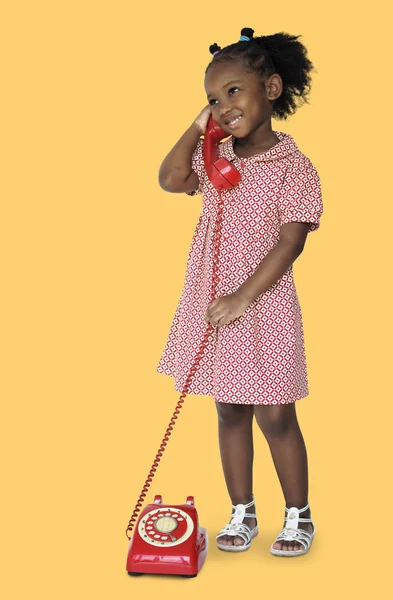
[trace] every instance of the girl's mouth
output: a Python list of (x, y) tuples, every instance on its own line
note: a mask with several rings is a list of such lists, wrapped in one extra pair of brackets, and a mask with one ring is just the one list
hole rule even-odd
[(242, 116), (238, 117), (231, 122), (227, 124), (228, 128), (233, 129), (235, 129), (239, 124), (242, 118)]

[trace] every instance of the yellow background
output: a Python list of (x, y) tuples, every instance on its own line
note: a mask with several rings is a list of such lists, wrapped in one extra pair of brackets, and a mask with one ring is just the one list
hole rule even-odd
[[(391, 240), (390, 20), (381, 1), (362, 9), (358, 2), (330, 2), (328, 6), (305, 0), (268, 5), (258, 2), (141, 3), (138, 7), (127, 1), (17, 2), (1, 2), (1, 301), (2, 577), (5, 598), (139, 598), (154, 592), (162, 598), (241, 597), (331, 598), (368, 597), (387, 588), (390, 563), (390, 460), (392, 407), (390, 310)], [(207, 103), (203, 84), (210, 44), (227, 45), (238, 40), (242, 27), (252, 27), (257, 35), (284, 31), (301, 36), (316, 69), (309, 103), (286, 121), (273, 121), (273, 129), (290, 133), (321, 174), (325, 209), (319, 230), (309, 235), (305, 249), (293, 268), (303, 313), (309, 376), (310, 395), (296, 405), (308, 452), (311, 508), (317, 532), (310, 553), (295, 559), (273, 557), (268, 549), (284, 522), (284, 501), (268, 448), (259, 430), (255, 429), (254, 489), (261, 533), (247, 553), (224, 553), (215, 548), (215, 535), (227, 522), (231, 510), (219, 459), (216, 413), (212, 397), (188, 395), (145, 503), (161, 492), (166, 503), (181, 503), (189, 493), (195, 496), (200, 522), (208, 529), (210, 546), (205, 566), (195, 580), (172, 577), (128, 577), (125, 568), (127, 548), (126, 527), (180, 394), (174, 391), (172, 379), (155, 372), (182, 288), (189, 247), (203, 198), (165, 193), (158, 185), (158, 169), (166, 154)]]

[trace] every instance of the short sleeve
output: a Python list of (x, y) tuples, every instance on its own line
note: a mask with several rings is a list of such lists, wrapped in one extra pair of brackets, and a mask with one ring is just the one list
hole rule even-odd
[(320, 179), (317, 171), (308, 158), (306, 157), (288, 170), (285, 177), (284, 183), (279, 200), (279, 206), (280, 224), (299, 221), (309, 223), (309, 232), (313, 231), (319, 228), (320, 222), (320, 218), (323, 212), (323, 205)]
[(199, 184), (197, 189), (185, 193), (188, 195), (193, 196), (198, 194), (202, 194), (206, 176), (203, 157), (203, 139), (200, 138), (194, 151), (192, 158), (192, 168), (197, 175), (199, 180)]

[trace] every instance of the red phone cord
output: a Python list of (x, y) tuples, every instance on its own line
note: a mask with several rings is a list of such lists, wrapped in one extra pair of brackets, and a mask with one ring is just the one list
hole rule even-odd
[[(187, 393), (190, 381), (201, 358), (211, 331), (215, 328), (209, 322), (205, 335), (185, 383), (184, 389), (180, 397), (156, 456), (140, 495), (126, 530), (126, 534), (129, 540), (132, 538), (128, 535), (132, 530), (137, 517), (159, 462), (167, 444), (170, 435)], [(211, 303), (215, 298), (216, 287), (217, 279), (217, 273), (222, 221), (223, 204), (221, 193), (219, 189), (219, 202), (218, 206), (214, 247), (212, 280)]]

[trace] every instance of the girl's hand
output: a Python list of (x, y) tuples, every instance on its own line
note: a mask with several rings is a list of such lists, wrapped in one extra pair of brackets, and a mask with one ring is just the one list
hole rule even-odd
[(222, 327), (224, 325), (239, 317), (243, 314), (249, 305), (249, 302), (241, 295), (237, 292), (221, 297), (217, 298), (210, 303), (205, 314), (205, 322), (210, 323), (214, 326)]
[(207, 124), (211, 114), (211, 106), (208, 104), (201, 112), (195, 120), (194, 123), (197, 126), (203, 136), (205, 132), (208, 125)]

